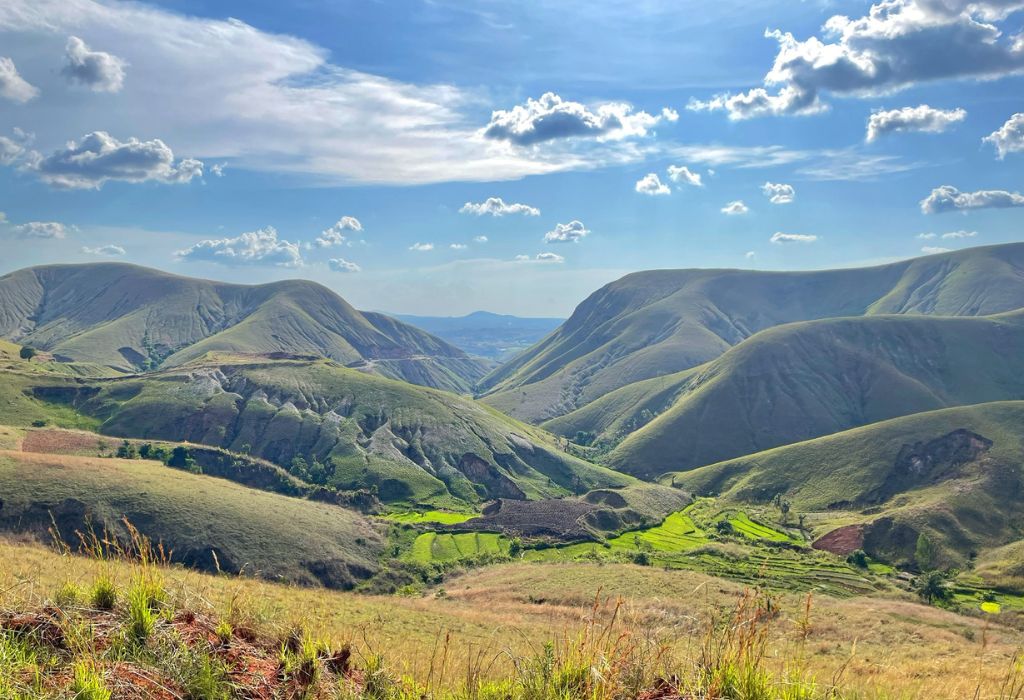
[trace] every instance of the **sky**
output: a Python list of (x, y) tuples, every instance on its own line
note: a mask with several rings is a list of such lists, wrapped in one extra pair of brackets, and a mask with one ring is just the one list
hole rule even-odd
[(833, 0), (565, 0), (506, 2), (495, 0), (153, 0), (3, 0), (0, 9), (0, 274), (37, 264), (123, 261), (197, 277), (253, 284), (298, 277), (326, 284), (360, 309), (454, 316), (480, 309), (526, 316), (565, 316), (593, 290), (629, 272), (654, 268), (707, 267), (791, 270), (869, 265), (967, 247), (1024, 240), (1024, 0), (883, 0), (877, 3)]

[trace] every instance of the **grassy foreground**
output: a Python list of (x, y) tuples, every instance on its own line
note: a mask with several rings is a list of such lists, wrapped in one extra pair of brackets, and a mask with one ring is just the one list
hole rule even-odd
[(1015, 652), (1019, 636), (1014, 630), (905, 601), (862, 598), (842, 600), (791, 595), (770, 596), (699, 574), (623, 565), (515, 563), (473, 571), (419, 597), (379, 597), (287, 586), (118, 559), (97, 560), (58, 553), (38, 546), (0, 540), (0, 698), (228, 698), (232, 697), (389, 698), (747, 698), (1020, 698)]

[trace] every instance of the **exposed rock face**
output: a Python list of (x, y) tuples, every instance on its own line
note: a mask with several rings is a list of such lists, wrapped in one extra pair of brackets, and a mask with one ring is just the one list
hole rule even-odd
[(902, 447), (886, 480), (873, 492), (867, 495), (865, 501), (873, 503), (881, 503), (898, 493), (955, 476), (963, 465), (976, 461), (993, 446), (992, 440), (965, 429), (959, 429), (927, 442), (920, 442)]

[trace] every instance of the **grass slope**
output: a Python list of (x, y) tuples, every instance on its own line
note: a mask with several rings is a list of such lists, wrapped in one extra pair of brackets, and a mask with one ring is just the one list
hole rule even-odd
[(1024, 313), (975, 318), (912, 316), (882, 316), (824, 320), (792, 324), (763, 331), (685, 377), (672, 405), (655, 419), (623, 440), (607, 457), (608, 464), (629, 473), (646, 476), (689, 469), (903, 415), (958, 405), (1024, 398)]
[(1021, 591), (1024, 587), (1024, 572), (1019, 559), (1024, 533), (1024, 439), (1020, 430), (1024, 422), (1024, 401), (986, 403), (915, 414), (663, 477), (664, 481), (700, 494), (718, 494), (724, 501), (766, 503), (779, 494), (791, 503), (793, 511), (817, 513), (812, 519), (819, 535), (838, 525), (864, 525), (864, 546), (872, 554), (902, 565), (917, 567), (914, 550), (921, 532), (937, 545), (934, 565), (965, 567), (977, 555), (979, 572), (987, 583)]
[(89, 521), (101, 535), (104, 525), (119, 533), (119, 519), (126, 517), (145, 534), (173, 550), (173, 560), (206, 570), (219, 569), (305, 584), (347, 588), (375, 573), (383, 539), (378, 528), (362, 516), (342, 508), (249, 489), (227, 481), (186, 473), (153, 462), (0, 451), (0, 526), (9, 531), (26, 531), (47, 541), (50, 522), (56, 522), (65, 541), (75, 543), (75, 530), (84, 530)]
[(335, 465), (330, 484), (342, 489), (375, 488), (383, 501), (410, 506), (432, 506), (463, 510), (490, 498), (546, 498), (582, 493), (596, 487), (631, 485), (635, 479), (581, 460), (559, 450), (551, 436), (457, 395), (369, 375), (328, 361), (253, 361), (238, 358), (215, 363), (196, 362), (180, 369), (163, 370), (142, 376), (96, 382), (10, 373), (2, 377), (0, 393), (22, 425), (36, 417), (86, 416), (80, 420), (108, 435), (201, 443), (257, 456), (289, 468), (296, 457)]
[(1004, 312), (1024, 306), (1024, 244), (1008, 244), (941, 254), (878, 267), (814, 272), (775, 272), (732, 270), (660, 270), (631, 274), (593, 293), (558, 330), (539, 344), (485, 377), (480, 385), (489, 403), (512, 415), (535, 423), (569, 413), (620, 387), (643, 380), (679, 372), (712, 360), (757, 332), (784, 323), (833, 317), (882, 314), (983, 315)]
[(182, 364), (211, 352), (260, 354), (277, 353), (324, 356), (345, 364), (360, 364), (382, 375), (451, 390), (467, 391), (487, 368), (486, 363), (421, 330), (381, 315), (360, 313), (327, 288), (309, 281), (293, 280), (253, 286), (231, 284), (188, 278), (126, 264), (99, 263), (83, 265), (54, 265), (24, 269), (0, 277), (0, 336), (52, 352), (57, 359), (106, 366), (129, 372)]

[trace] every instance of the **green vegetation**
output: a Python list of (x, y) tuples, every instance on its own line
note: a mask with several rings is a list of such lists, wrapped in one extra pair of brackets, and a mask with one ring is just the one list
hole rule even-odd
[(495, 557), (508, 554), (510, 543), (506, 538), (496, 533), (477, 532), (457, 533), (446, 533), (429, 532), (418, 535), (409, 552), (409, 559), (418, 563), (449, 562), (471, 559), (477, 559), (484, 555)]
[[(938, 316), (973, 316), (995, 314), (1024, 307), (1024, 286), (1019, 271), (1024, 262), (1024, 243), (976, 248), (870, 268), (807, 272), (774, 272), (731, 270), (661, 270), (633, 273), (600, 289), (579, 305), (570, 319), (547, 338), (480, 381), (488, 402), (509, 414), (537, 423), (570, 413), (615, 390), (634, 383), (691, 369), (716, 358), (756, 333), (781, 324), (834, 317), (889, 314), (928, 314)], [(621, 427), (646, 410), (657, 415), (667, 404), (671, 387), (654, 382), (640, 393), (621, 394), (622, 407), (608, 406), (584, 420), (571, 420), (557, 427), (566, 437), (584, 431), (603, 433), (603, 439), (614, 439)]]
[(471, 514), (432, 510), (433, 511), (417, 512), (411, 511), (407, 512), (388, 514), (385, 518), (392, 521), (407, 524), (433, 523), (450, 525), (464, 522), (478, 516), (475, 514)]

